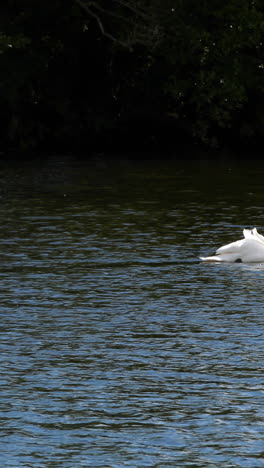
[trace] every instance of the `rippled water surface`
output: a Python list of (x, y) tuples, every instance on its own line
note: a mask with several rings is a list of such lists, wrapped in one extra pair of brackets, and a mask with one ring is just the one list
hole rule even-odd
[(255, 468), (264, 466), (264, 369), (264, 266), (240, 264), (202, 264), (199, 255), (210, 255), (223, 244), (241, 238), (243, 227), (256, 227), (264, 235), (264, 167), (254, 162), (236, 163), (182, 162), (160, 161), (132, 162), (124, 158), (116, 161), (100, 158), (87, 162), (66, 158), (51, 158), (39, 161), (0, 163), (0, 209), (1, 221), (0, 254), (1, 320), (0, 337), (1, 419), (0, 466), (13, 468), (74, 467), (111, 468), (224, 467)]

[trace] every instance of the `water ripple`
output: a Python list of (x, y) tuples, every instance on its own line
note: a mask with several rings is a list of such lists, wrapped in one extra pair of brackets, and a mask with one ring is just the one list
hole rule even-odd
[[(237, 236), (248, 220), (255, 225), (262, 219), (262, 183), (253, 187), (246, 167), (240, 178), (223, 165), (222, 180), (216, 179), (213, 193), (209, 179), (198, 180), (199, 166), (157, 164), (148, 178), (148, 165), (118, 164), (100, 166), (83, 163), (49, 161), (45, 164), (38, 162), (34, 172), (25, 167), (2, 168), (5, 182), (0, 210), (3, 219), (0, 242), (1, 327), (0, 332), (1, 426), (0, 459), (2, 467), (73, 467), (111, 468), (138, 467), (165, 468), (178, 466), (191, 467), (263, 468), (263, 454), (263, 265), (205, 265), (198, 258)], [(252, 175), (255, 181), (264, 177), (259, 167)], [(251, 193), (246, 205), (240, 188)], [(207, 166), (207, 178), (211, 169)]]

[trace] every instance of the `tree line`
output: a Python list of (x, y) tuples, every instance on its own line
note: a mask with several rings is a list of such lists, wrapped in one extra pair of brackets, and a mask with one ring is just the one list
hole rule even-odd
[(264, 3), (259, 0), (231, 0), (227, 2), (215, 0), (95, 0), (5, 0), (0, 7), (0, 150), (25, 151), (96, 151), (163, 148), (172, 150), (187, 142), (212, 148), (241, 145), (254, 145), (264, 137)]

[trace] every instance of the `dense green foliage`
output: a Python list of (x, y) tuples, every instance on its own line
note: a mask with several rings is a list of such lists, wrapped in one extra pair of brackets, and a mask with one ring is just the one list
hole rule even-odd
[(218, 0), (98, 0), (92, 1), (86, 0), (6, 0), (0, 7), (0, 66), (1, 149), (28, 150), (95, 150), (162, 147), (166, 145), (172, 149), (185, 140), (212, 146), (258, 142), (264, 135), (264, 7), (261, 1), (232, 0), (225, 2)]

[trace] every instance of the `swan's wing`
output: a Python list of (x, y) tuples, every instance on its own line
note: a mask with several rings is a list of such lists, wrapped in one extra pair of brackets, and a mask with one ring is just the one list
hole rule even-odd
[(224, 246), (217, 250), (217, 254), (219, 254), (222, 256), (226, 256), (227, 253), (231, 259), (231, 254), (236, 256), (244, 262), (255, 262), (264, 261), (264, 243), (260, 241), (253, 236), (251, 236), (251, 239), (246, 238), (239, 241), (234, 242), (225, 246)]
[(251, 229), (244, 229), (243, 231), (244, 239), (237, 241), (231, 243), (221, 247), (216, 251), (217, 254), (226, 253), (231, 253), (244, 252), (251, 251), (254, 250), (255, 252), (258, 246), (257, 244), (261, 244), (261, 248), (263, 248), (264, 246), (264, 236), (263, 236), (258, 233), (256, 228)]
[[(250, 242), (253, 240), (251, 234), (251, 239), (244, 239), (233, 242), (223, 246), (217, 249), (216, 253), (218, 254), (227, 253), (238, 253), (242, 250), (241, 249), (246, 242)], [(255, 240), (254, 242), (256, 242)]]
[(248, 239), (252, 238), (253, 232), (255, 228), (253, 230), (249, 229), (243, 229), (243, 232), (244, 238), (248, 238)]
[(253, 228), (252, 233), (254, 237), (254, 238), (258, 239), (261, 243), (264, 243), (264, 236), (262, 236), (262, 235), (258, 233), (256, 228)]
[(251, 239), (253, 238), (258, 241), (262, 243), (264, 243), (264, 237), (260, 234), (258, 233), (256, 228), (251, 229), (253, 230), (249, 229), (244, 229), (243, 232), (245, 239)]

